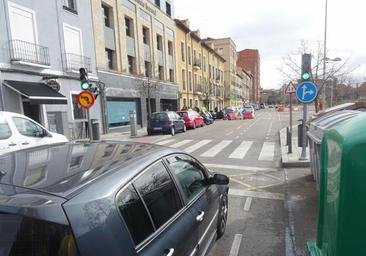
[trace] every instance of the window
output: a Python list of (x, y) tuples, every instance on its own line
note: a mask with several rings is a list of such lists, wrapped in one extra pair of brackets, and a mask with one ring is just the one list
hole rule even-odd
[(218, 48), (217, 51), (220, 56), (223, 56), (224, 53), (223, 48)]
[(171, 16), (171, 7), (170, 3), (166, 2), (166, 13), (170, 18)]
[(126, 16), (125, 17), (125, 22), (126, 32), (126, 36), (134, 38), (132, 37), (134, 37), (133, 34), (133, 20), (130, 18)]
[(64, 0), (64, 9), (71, 11), (75, 13), (77, 12), (76, 0)]
[(44, 129), (35, 123), (27, 119), (19, 117), (12, 117), (12, 120), (20, 134), (31, 137), (41, 137), (44, 133)]
[[(55, 255), (74, 256), (78, 255), (77, 249), (73, 237), (71, 230), (68, 226), (21, 216), (20, 215), (6, 214), (0, 214), (0, 232), (1, 250), (2, 254), (11, 255)], [(38, 205), (44, 205), (47, 203), (47, 199), (40, 199), (34, 203)]]
[(160, 7), (160, 0), (155, 0), (155, 4)]
[(151, 77), (151, 63), (146, 61), (145, 62), (145, 76), (147, 77)]
[(136, 192), (133, 186), (131, 185), (125, 189), (117, 195), (117, 205), (126, 225), (135, 244), (136, 245), (140, 244), (141, 242), (154, 232), (154, 229), (145, 207)]
[(147, 45), (150, 45), (150, 33), (148, 28), (143, 26), (143, 43)]
[(104, 19), (104, 23), (106, 27), (112, 28), (111, 23), (110, 11), (111, 9), (107, 6), (102, 4), (102, 8)]
[(195, 100), (195, 106), (198, 107), (198, 100)]
[(168, 55), (173, 56), (173, 43), (170, 41), (168, 41)]
[(189, 45), (188, 47), (187, 54), (188, 64), (191, 65), (191, 49)]
[(105, 50), (106, 62), (107, 65), (106, 65), (109, 69), (113, 70), (114, 68), (114, 51), (110, 49), (106, 48)]
[(208, 69), (209, 73), (209, 77), (211, 80), (211, 64), (209, 64), (209, 71)]
[(169, 69), (169, 78), (170, 82), (174, 82), (175, 81), (174, 76), (174, 70), (173, 69)]
[(8, 124), (5, 119), (1, 119), (0, 117), (0, 140), (4, 140), (10, 138), (12, 134), (12, 133)]
[(131, 56), (128, 56), (128, 69), (130, 74), (135, 74), (135, 69), (136, 71), (135, 66), (135, 58)]
[(193, 107), (193, 100), (191, 99), (188, 101), (190, 102), (190, 106), (188, 107)]
[(194, 48), (193, 53), (193, 59), (195, 62), (197, 57), (196, 56), (196, 50)]
[(188, 80), (189, 84), (189, 90), (192, 91), (192, 74), (189, 70), (189, 74), (188, 72), (189, 76)]
[(160, 227), (179, 211), (182, 207), (178, 192), (173, 182), (163, 164), (160, 162), (153, 166), (148, 169), (145, 173), (134, 182), (134, 185), (142, 197), (149, 211), (154, 223), (156, 228)]
[(163, 47), (162, 46), (162, 36), (158, 34), (157, 33), (157, 38), (156, 36), (157, 42), (157, 49), (161, 51), (162, 51)]
[(183, 63), (185, 60), (185, 45), (182, 41), (181, 44), (181, 57)]
[(77, 95), (72, 95), (73, 112), (74, 120), (85, 119), (86, 119), (86, 110), (81, 107), (78, 103), (77, 99)]
[(183, 86), (183, 90), (186, 90), (186, 72), (183, 68), (182, 71), (182, 78)]
[(186, 107), (187, 107), (187, 99), (184, 98), (183, 101), (183, 106)]
[(158, 67), (159, 77), (160, 80), (164, 80), (164, 67), (159, 65)]
[[(199, 193), (204, 190), (207, 184), (206, 178), (202, 169), (195, 161), (187, 156), (177, 156), (171, 157), (168, 161), (172, 171), (175, 175), (188, 201), (192, 199)], [(196, 100), (196, 107), (198, 103)]]

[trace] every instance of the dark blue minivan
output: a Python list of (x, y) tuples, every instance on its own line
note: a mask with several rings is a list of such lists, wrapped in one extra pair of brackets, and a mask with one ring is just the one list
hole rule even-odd
[(228, 204), (228, 177), (211, 172), (195, 158), (179, 150), (155, 145), (130, 142), (117, 143), (109, 142), (97, 143), (71, 143), (38, 147), (10, 153), (0, 156), (0, 255), (95, 256), (105, 255), (112, 256), (168, 256), (207, 255), (210, 247), (216, 239), (224, 234), (227, 220)]
[(179, 131), (186, 132), (186, 128), (185, 123), (182, 117), (175, 112), (171, 111), (167, 111), (163, 112), (157, 112), (153, 113), (149, 119), (147, 131), (149, 136), (155, 133), (162, 133), (171, 134), (173, 137), (177, 131)]

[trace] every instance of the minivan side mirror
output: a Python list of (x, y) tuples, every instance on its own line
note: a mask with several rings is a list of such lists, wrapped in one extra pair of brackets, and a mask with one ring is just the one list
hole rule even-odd
[(210, 179), (210, 184), (224, 185), (228, 185), (229, 183), (229, 177), (225, 175), (221, 174), (213, 174), (215, 175), (211, 178)]

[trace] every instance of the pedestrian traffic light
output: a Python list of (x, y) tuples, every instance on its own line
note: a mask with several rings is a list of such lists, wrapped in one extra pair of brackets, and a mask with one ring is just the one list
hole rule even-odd
[(312, 75), (311, 72), (311, 54), (303, 54), (302, 57), (301, 74), (301, 80), (303, 81), (307, 81), (311, 80)]
[(79, 71), (80, 75), (80, 79), (81, 83), (80, 85), (82, 90), (89, 90), (91, 86), (89, 83), (88, 78), (87, 72), (85, 68), (80, 68)]

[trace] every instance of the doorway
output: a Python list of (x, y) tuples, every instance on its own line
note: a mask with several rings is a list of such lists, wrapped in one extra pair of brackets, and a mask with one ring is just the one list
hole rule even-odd
[(34, 104), (30, 104), (30, 102), (23, 101), (23, 107), (24, 115), (41, 124), (42, 123), (40, 117), (40, 105)]

